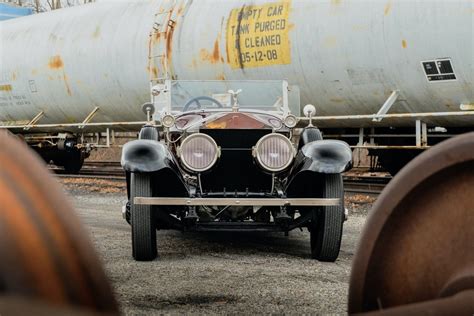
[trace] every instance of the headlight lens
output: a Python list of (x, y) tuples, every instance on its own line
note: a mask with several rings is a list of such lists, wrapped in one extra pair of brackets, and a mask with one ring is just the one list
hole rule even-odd
[(261, 166), (265, 169), (272, 172), (277, 172), (285, 170), (292, 162), (295, 156), (296, 152), (290, 140), (281, 134), (273, 133), (268, 135), (267, 135), (260, 139), (254, 149), (254, 155)]
[(212, 138), (205, 134), (198, 133), (189, 136), (183, 141), (178, 151), (179, 156), (184, 166), (191, 171), (198, 172), (203, 172), (209, 170), (216, 162), (220, 154), (220, 149)]

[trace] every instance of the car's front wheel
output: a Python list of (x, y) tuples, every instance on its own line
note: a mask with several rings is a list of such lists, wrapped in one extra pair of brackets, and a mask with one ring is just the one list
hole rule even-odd
[(325, 176), (325, 183), (324, 187), (323, 198), (339, 198), (342, 200), (341, 205), (335, 206), (328, 206), (319, 208), (313, 210), (313, 221), (310, 228), (311, 252), (312, 258), (322, 261), (330, 262), (334, 262), (337, 258), (339, 254), (342, 236), (343, 224), (345, 218), (344, 209), (344, 194), (342, 178), (341, 174), (329, 174)]
[(133, 202), (135, 197), (151, 197), (152, 193), (151, 178), (149, 174), (145, 174), (133, 173), (131, 177), (131, 215), (132, 237), (132, 247), (134, 259), (138, 261), (151, 261), (157, 257), (156, 229), (152, 206), (148, 205), (138, 205)]

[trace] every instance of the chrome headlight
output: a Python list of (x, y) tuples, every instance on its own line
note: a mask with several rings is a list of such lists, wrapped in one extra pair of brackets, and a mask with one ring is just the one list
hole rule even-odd
[(254, 156), (262, 168), (272, 172), (277, 172), (285, 170), (292, 162), (296, 154), (296, 150), (290, 140), (281, 134), (273, 133), (261, 138), (254, 148)]
[(183, 164), (188, 170), (196, 172), (203, 172), (209, 170), (215, 163), (220, 155), (220, 149), (212, 138), (205, 134), (198, 133), (191, 135), (184, 139), (181, 145), (178, 149), (178, 154)]

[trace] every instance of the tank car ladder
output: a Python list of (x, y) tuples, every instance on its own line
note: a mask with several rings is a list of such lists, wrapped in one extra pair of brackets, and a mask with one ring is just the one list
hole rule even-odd
[(172, 37), (170, 40), (168, 38), (172, 32), (175, 26), (178, 13), (177, 6), (181, 4), (185, 5), (185, 1), (181, 0), (165, 0), (160, 7), (159, 12), (155, 14), (155, 22), (153, 26), (153, 30), (150, 32), (149, 47), (149, 65), (150, 87), (150, 91), (153, 86), (157, 84), (162, 84), (167, 80), (172, 79), (172, 69), (170, 70), (168, 51), (172, 41)]

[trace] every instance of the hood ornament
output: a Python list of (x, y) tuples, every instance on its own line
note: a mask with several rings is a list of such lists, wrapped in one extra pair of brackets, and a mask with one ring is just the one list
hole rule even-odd
[(238, 89), (238, 90), (234, 92), (234, 90), (228, 90), (228, 93), (231, 94), (232, 98), (232, 111), (234, 112), (238, 112), (239, 108), (238, 101), (238, 96), (242, 91), (242, 89)]

